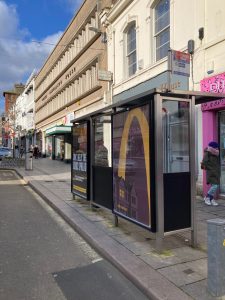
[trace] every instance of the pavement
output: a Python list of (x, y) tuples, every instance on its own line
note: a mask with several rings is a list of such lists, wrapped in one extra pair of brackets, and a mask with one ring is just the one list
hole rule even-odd
[(197, 231), (198, 247), (194, 249), (190, 246), (191, 234), (189, 231), (177, 233), (165, 237), (162, 252), (157, 251), (155, 239), (149, 231), (138, 226), (123, 219), (119, 218), (118, 227), (115, 226), (114, 220), (114, 216), (111, 211), (101, 208), (95, 209), (91, 207), (89, 202), (84, 200), (74, 199), (71, 193), (71, 165), (58, 161), (53, 161), (48, 158), (42, 158), (33, 161), (33, 171), (26, 171), (23, 167), (15, 168), (16, 172), (52, 207), (102, 256), (108, 260), (115, 266), (130, 280), (151, 299), (161, 299), (176, 300), (191, 299), (204, 300), (219, 299), (209, 295), (207, 288), (207, 220), (217, 218), (225, 218), (225, 200), (218, 200), (220, 205), (218, 207), (206, 206), (203, 201), (202, 197), (196, 197), (197, 217)]

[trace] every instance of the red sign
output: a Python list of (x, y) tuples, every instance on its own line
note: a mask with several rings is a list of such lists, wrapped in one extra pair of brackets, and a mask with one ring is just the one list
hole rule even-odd
[(172, 50), (172, 73), (175, 74), (189, 77), (190, 75), (190, 54), (178, 51)]

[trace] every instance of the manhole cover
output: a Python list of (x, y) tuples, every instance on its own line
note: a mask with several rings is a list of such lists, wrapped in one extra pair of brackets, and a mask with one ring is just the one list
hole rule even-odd
[(99, 262), (90, 264), (85, 266), (78, 267), (73, 269), (65, 270), (52, 274), (54, 279), (62, 291), (64, 295), (67, 300), (81, 299), (102, 300), (112, 300), (116, 299), (127, 300), (133, 300), (137, 299), (142, 300), (147, 300), (147, 298), (130, 282), (121, 274), (107, 262), (103, 260)]

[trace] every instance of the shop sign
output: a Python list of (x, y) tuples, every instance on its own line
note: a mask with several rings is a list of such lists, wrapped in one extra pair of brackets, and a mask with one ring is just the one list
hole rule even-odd
[(181, 82), (180, 81), (176, 81), (178, 82), (175, 82), (169, 85), (168, 83), (164, 83), (160, 85), (160, 89), (162, 90), (165, 89), (177, 89), (181, 86)]
[(72, 126), (72, 125), (71, 121), (75, 118), (74, 113), (75, 112), (72, 112), (68, 114), (62, 118), (62, 124), (68, 126)]
[[(223, 73), (221, 74), (201, 80), (201, 91), (205, 92), (216, 93), (225, 93), (225, 73)], [(205, 103), (201, 105), (202, 111), (207, 110), (218, 109), (225, 106), (225, 99), (220, 99), (218, 100), (217, 100)]]
[(67, 126), (68, 127), (64, 126), (57, 126), (50, 128), (45, 131), (45, 134), (48, 135), (56, 133), (64, 133), (71, 132), (71, 128)]
[(220, 93), (225, 93), (225, 73), (224, 73), (208, 78), (204, 78), (206, 79), (201, 80), (201, 91), (205, 92)]
[(203, 111), (212, 110), (223, 108), (225, 107), (225, 99), (220, 99), (218, 100), (213, 101), (205, 103), (204, 102), (201, 106), (201, 110)]
[(103, 81), (112, 81), (112, 72), (104, 70), (98, 70), (98, 80)]

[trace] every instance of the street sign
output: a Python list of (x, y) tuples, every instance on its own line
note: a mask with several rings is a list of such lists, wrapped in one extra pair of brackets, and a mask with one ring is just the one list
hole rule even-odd
[(174, 50), (171, 50), (172, 54), (171, 68), (172, 74), (175, 74), (189, 77), (190, 75), (190, 54)]
[(112, 72), (104, 70), (98, 70), (98, 80), (103, 81), (112, 81)]

